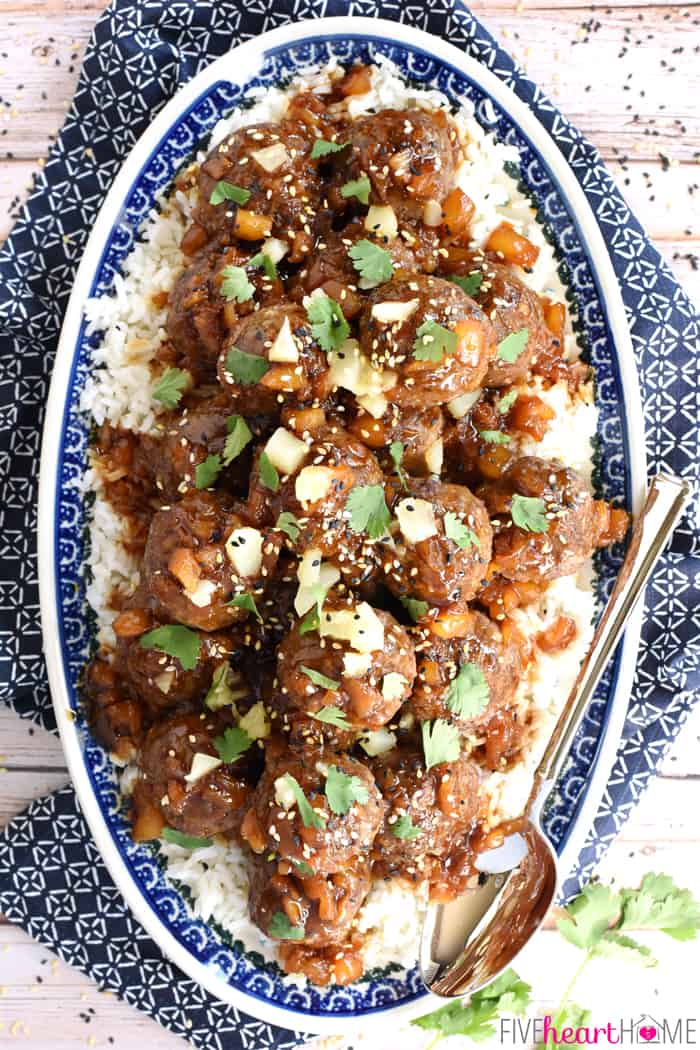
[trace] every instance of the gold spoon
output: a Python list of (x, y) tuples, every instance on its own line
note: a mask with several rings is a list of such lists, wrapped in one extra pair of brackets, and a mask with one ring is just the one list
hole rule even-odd
[(576, 731), (627, 622), (688, 501), (689, 487), (680, 479), (659, 474), (652, 480), (646, 503), (632, 533), (629, 547), (612, 593), (602, 615), (589, 650), (536, 771), (522, 830), (507, 836), (502, 844), (478, 855), (476, 866), (480, 873), (478, 887), (449, 902), (430, 905), (423, 927), (419, 960), (422, 978), (430, 992), (446, 998), (461, 997), (483, 988), (514, 960), (541, 924), (555, 896), (558, 883), (557, 855), (541, 826), (542, 811), (573, 742)]

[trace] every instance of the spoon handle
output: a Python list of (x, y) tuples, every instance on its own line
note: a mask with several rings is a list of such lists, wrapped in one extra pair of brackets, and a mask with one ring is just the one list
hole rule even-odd
[(645, 505), (634, 527), (627, 552), (615, 585), (598, 624), (589, 650), (551, 736), (535, 775), (530, 801), (537, 799), (540, 805), (544, 800), (546, 782), (553, 782), (569, 752), (580, 723), (611, 655), (620, 638), (631, 613), (642, 593), (656, 564), (688, 501), (690, 489), (680, 478), (659, 474), (652, 479)]

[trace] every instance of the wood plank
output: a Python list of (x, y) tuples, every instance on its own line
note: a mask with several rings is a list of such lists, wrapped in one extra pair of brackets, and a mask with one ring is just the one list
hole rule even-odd
[[(3, 705), (0, 709), (0, 766), (11, 768), (32, 769), (65, 770), (66, 764), (59, 738), (28, 720), (22, 719)], [(33, 797), (30, 792), (27, 797)]]

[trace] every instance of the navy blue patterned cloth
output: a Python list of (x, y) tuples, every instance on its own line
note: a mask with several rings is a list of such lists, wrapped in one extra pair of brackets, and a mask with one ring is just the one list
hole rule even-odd
[[(636, 678), (623, 736), (600, 810), (567, 887), (571, 892), (584, 881), (631, 811), (685, 717), (700, 684), (699, 551), (697, 489), (699, 462), (698, 316), (627, 207), (595, 150), (500, 48), (459, 0), (425, 0), (421, 5), (357, 0), (281, 0), (244, 6), (233, 0), (116, 0), (97, 22), (67, 122), (0, 258), (0, 461), (2, 465), (0, 530), (3, 558), (0, 610), (0, 694), (20, 715), (55, 729), (41, 651), (34, 527), (42, 414), (60, 325), (82, 249), (105, 193), (133, 144), (178, 87), (237, 43), (288, 21), (348, 13), (408, 22), (448, 40), (481, 61), (512, 88), (550, 132), (575, 173), (598, 220), (621, 286), (642, 384), (647, 447), (651, 471), (670, 470), (694, 482), (696, 499), (650, 586)], [(0, 909), (68, 961), (197, 1046), (215, 1050), (293, 1046), (301, 1037), (256, 1021), (216, 1001), (167, 962), (124, 905), (95, 849), (70, 787), (35, 803), (0, 835)]]

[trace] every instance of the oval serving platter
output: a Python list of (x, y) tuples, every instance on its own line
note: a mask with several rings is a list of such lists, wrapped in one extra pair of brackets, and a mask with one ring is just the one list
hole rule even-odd
[[(315, 1033), (347, 1032), (386, 1020), (407, 1020), (435, 1008), (416, 971), (386, 970), (347, 988), (300, 987), (284, 980), (276, 967), (226, 941), (216, 930), (188, 915), (185, 899), (165, 879), (152, 848), (132, 842), (108, 755), (91, 737), (80, 706), (77, 685), (91, 643), (82, 572), (85, 507), (78, 482), (86, 466), (88, 424), (77, 408), (96, 338), (87, 336), (82, 314), (86, 298), (108, 292), (156, 198), (219, 119), (234, 109), (251, 87), (280, 84), (335, 57), (343, 63), (387, 56), (410, 81), (441, 91), (454, 101), (469, 97), (482, 126), (519, 150), (521, 178), (550, 231), (560, 264), (560, 272), (578, 313), (581, 335), (597, 373), (599, 413), (599, 496), (619, 499), (635, 512), (640, 506), (647, 474), (643, 445), (630, 437), (643, 433), (639, 391), (622, 301), (600, 231), (581, 189), (554, 142), (523, 103), (485, 67), (447, 43), (401, 24), (372, 19), (330, 18), (284, 26), (240, 46), (213, 63), (176, 94), (137, 143), (108, 194), (88, 242), (65, 317), (47, 408), (42, 453), (39, 511), (41, 611), (49, 679), (65, 753), (81, 807), (109, 871), (134, 914), (173, 963), (218, 998), (267, 1022)], [(630, 625), (616, 659), (588, 713), (548, 811), (546, 826), (567, 870), (574, 863), (602, 796), (623, 725), (639, 639), (641, 611)], [(600, 555), (597, 584), (601, 598), (608, 594), (621, 560), (619, 550)]]

